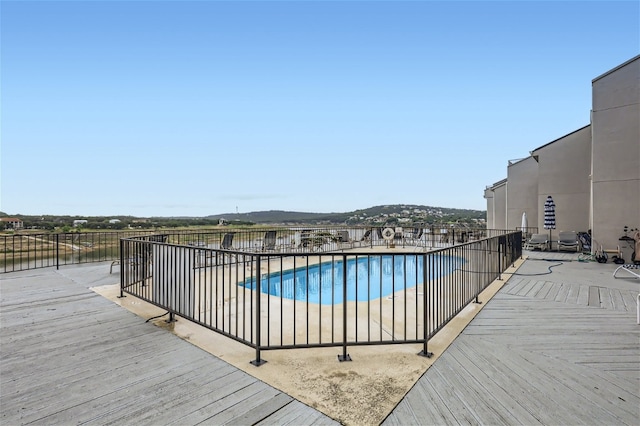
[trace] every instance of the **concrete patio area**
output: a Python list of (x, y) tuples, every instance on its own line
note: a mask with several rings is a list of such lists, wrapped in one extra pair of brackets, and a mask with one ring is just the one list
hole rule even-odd
[[(479, 299), (485, 303), (469, 306), (451, 326), (429, 342), (435, 356), (431, 360), (416, 356), (420, 346), (404, 345), (352, 349), (353, 363), (337, 363), (334, 349), (270, 351), (264, 355), (270, 361), (262, 367), (251, 366), (252, 350), (215, 334), (201, 344), (184, 319), (178, 322), (183, 329), (178, 331), (161, 318), (145, 322), (163, 310), (147, 306), (131, 307), (139, 303), (129, 298), (127, 309), (93, 290), (115, 287), (120, 276), (109, 274), (110, 262), (8, 273), (0, 276), (0, 421), (4, 424), (249, 424), (601, 424), (636, 425), (640, 418), (640, 327), (636, 322), (636, 299), (640, 289), (640, 279), (613, 279), (616, 265), (577, 261), (575, 253), (525, 252), (526, 261), (510, 270)], [(393, 360), (407, 364), (416, 377), (397, 399), (386, 397), (376, 381), (381, 364), (393, 372)], [(360, 393), (388, 408), (372, 417), (369, 402), (348, 397), (349, 384), (366, 383)], [(278, 381), (278, 366), (288, 367), (292, 377), (311, 367), (307, 382)], [(316, 401), (310, 383), (322, 384), (334, 390), (334, 401)]]

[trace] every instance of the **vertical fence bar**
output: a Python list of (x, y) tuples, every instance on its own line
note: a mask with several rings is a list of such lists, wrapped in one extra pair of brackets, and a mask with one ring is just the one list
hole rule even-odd
[(256, 334), (256, 359), (249, 362), (255, 366), (260, 366), (267, 362), (260, 358), (261, 340), (261, 255), (256, 255), (256, 287), (255, 291), (256, 299), (256, 316), (255, 320)]
[(341, 362), (347, 361), (351, 361), (350, 355), (347, 352), (347, 264), (346, 266), (347, 257), (344, 253), (342, 256), (343, 260), (342, 282), (343, 288), (343, 346), (343, 351), (342, 355), (338, 355), (338, 360)]
[(59, 234), (55, 234), (55, 238), (56, 254), (56, 268), (58, 271), (59, 267)]
[(498, 249), (497, 254), (498, 264), (498, 268), (497, 273), (498, 271), (498, 277), (497, 279), (501, 281), (502, 279), (502, 275), (501, 277), (502, 271), (502, 258), (503, 254), (501, 248), (502, 250), (503, 243), (502, 245), (503, 238), (505, 241), (505, 246), (506, 244), (506, 237), (502, 236), (498, 236)]
[(430, 357), (434, 354), (428, 351), (429, 324), (428, 319), (429, 312), (428, 305), (428, 297), (427, 293), (428, 283), (428, 273), (427, 262), (428, 256), (425, 252), (423, 255), (423, 296), (422, 300), (423, 306), (423, 341), (423, 350), (417, 354), (421, 356)]
[(485, 265), (481, 265), (481, 261), (479, 259), (480, 256), (478, 255), (480, 248), (479, 243), (474, 244), (475, 249), (472, 249), (470, 256), (473, 260), (472, 265), (473, 276), (474, 282), (474, 291), (476, 295), (474, 303), (478, 304), (482, 303), (479, 300), (479, 294), (483, 286), (481, 282), (482, 277), (479, 273)]
[(120, 240), (119, 244), (120, 246), (120, 298), (125, 297), (124, 295), (125, 275), (125, 269), (128, 270), (128, 265), (125, 264), (125, 260), (124, 255), (125, 251), (124, 247), (125, 243), (125, 240)]

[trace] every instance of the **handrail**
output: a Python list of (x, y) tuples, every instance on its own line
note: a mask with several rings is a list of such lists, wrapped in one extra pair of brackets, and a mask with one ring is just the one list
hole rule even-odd
[[(0, 273), (48, 267), (92, 262), (115, 261), (120, 258), (119, 239), (156, 234), (158, 231), (142, 230), (121, 231), (46, 233), (21, 232), (7, 235), (0, 235)], [(377, 237), (376, 226), (365, 227), (351, 226), (309, 227), (297, 226), (296, 227), (230, 228), (174, 230), (164, 232), (172, 243), (211, 247), (218, 247), (225, 233), (233, 232), (233, 247), (243, 251), (254, 251), (258, 248), (273, 251), (276, 247), (280, 250), (291, 249), (299, 252), (318, 251), (330, 251), (341, 248), (385, 246), (387, 242)], [(488, 230), (481, 228), (452, 228), (442, 225), (416, 226), (405, 227), (401, 239), (393, 242), (403, 247), (418, 247), (425, 249), (444, 247), (512, 231)], [(308, 235), (307, 231), (312, 231), (315, 235)], [(344, 235), (348, 235), (349, 239), (345, 240)], [(299, 240), (294, 240), (297, 233)]]

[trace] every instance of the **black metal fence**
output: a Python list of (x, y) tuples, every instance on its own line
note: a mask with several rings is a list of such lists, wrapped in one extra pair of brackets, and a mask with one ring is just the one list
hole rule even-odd
[(532, 235), (538, 233), (538, 227), (517, 227), (516, 230), (518, 230), (522, 232), (523, 244), (530, 239)]
[[(441, 248), (506, 232), (493, 230), (458, 228), (443, 226), (420, 226), (416, 227), (340, 227), (310, 228), (306, 227), (248, 228), (166, 231), (167, 242), (198, 247), (258, 252), (325, 252), (348, 248), (389, 246), (416, 247), (426, 249)], [(26, 232), (0, 236), (0, 273), (40, 268), (92, 262), (116, 261), (120, 259), (120, 239), (153, 234), (153, 231), (138, 231), (129, 230), (108, 232), (32, 233)]]
[(115, 260), (120, 258), (119, 239), (140, 235), (149, 234), (150, 232), (129, 231), (127, 232), (89, 232), (51, 233), (20, 233), (0, 236), (0, 266), (1, 272), (9, 272), (48, 267), (59, 267), (64, 265)]
[[(343, 347), (339, 360), (349, 360), (348, 346), (410, 343), (424, 345), (421, 354), (429, 356), (427, 341), (476, 297), (522, 254), (522, 232), (490, 231), (492, 235), (446, 247), (422, 250), (432, 238), (404, 238), (401, 246), (395, 232), (366, 240), (367, 229), (353, 230), (304, 229), (283, 230), (283, 235), (264, 232), (259, 241), (250, 233), (219, 234), (215, 237), (203, 234), (187, 243), (171, 244), (168, 234), (121, 239), (121, 297), (127, 293), (167, 310), (172, 318), (177, 315), (256, 349), (255, 365), (262, 365), (261, 350), (319, 347)], [(209, 247), (213, 238), (218, 240), (217, 247)], [(396, 250), (382, 249), (383, 244), (387, 247), (395, 246)]]

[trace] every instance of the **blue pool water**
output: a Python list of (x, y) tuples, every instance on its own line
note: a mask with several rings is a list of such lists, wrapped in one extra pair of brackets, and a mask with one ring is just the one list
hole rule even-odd
[[(362, 301), (373, 300), (390, 295), (396, 291), (406, 288), (412, 288), (423, 281), (423, 256), (382, 256), (366, 257), (349, 259), (347, 263), (347, 301)], [(266, 275), (261, 278), (261, 291), (270, 295), (318, 304), (328, 305), (343, 303), (343, 261), (334, 261), (288, 271)], [(435, 255), (431, 257), (428, 275), (429, 279), (448, 274), (463, 264), (464, 260), (456, 257)], [(255, 289), (256, 285), (255, 279), (251, 279), (239, 284), (247, 288)]]

